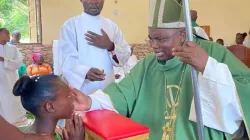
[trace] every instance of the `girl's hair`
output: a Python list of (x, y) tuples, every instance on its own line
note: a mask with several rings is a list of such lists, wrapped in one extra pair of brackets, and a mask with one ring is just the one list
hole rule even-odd
[(35, 115), (37, 115), (38, 112), (37, 112), (42, 102), (47, 101), (54, 100), (56, 96), (55, 91), (56, 93), (59, 89), (59, 87), (55, 84), (57, 80), (61, 80), (59, 79), (61, 78), (55, 75), (42, 75), (40, 76), (36, 76), (32, 77), (26, 76), (21, 77), (15, 84), (13, 90), (13, 94), (16, 96), (21, 96), (21, 101), (24, 108), (28, 111)]
[(242, 39), (245, 39), (247, 35), (246, 31), (245, 33), (237, 33), (236, 36), (239, 35), (240, 35), (244, 38)]

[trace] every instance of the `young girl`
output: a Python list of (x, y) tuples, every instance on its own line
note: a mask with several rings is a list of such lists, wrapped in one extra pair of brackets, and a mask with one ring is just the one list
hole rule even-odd
[(236, 40), (235, 40), (237, 45), (243, 45), (243, 43), (247, 35), (247, 33), (237, 33), (236, 36)]
[[(14, 96), (21, 96), (21, 101), (24, 108), (35, 116), (35, 122), (31, 125), (24, 128), (20, 128), (22, 132), (29, 133), (46, 133), (54, 136), (55, 140), (60, 140), (62, 139), (58, 133), (55, 133), (56, 125), (59, 119), (70, 119), (73, 113), (74, 107), (70, 89), (68, 85), (59, 77), (55, 75), (44, 75), (40, 76), (35, 76), (31, 78), (27, 76), (21, 77), (16, 83), (13, 89)], [(68, 133), (65, 129), (62, 136), (67, 140), (84, 140), (84, 132), (80, 115), (74, 114), (73, 119), (70, 124), (70, 129), (71, 135), (68, 135)]]

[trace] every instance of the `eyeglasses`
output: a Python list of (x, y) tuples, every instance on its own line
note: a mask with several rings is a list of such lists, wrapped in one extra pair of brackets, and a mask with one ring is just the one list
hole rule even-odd
[(153, 39), (153, 38), (149, 36), (147, 37), (149, 38), (144, 41), (149, 45), (153, 45), (153, 44), (157, 45), (161, 45), (167, 42), (178, 34), (184, 31), (180, 31), (178, 32), (177, 32), (174, 34), (166, 38), (158, 39)]

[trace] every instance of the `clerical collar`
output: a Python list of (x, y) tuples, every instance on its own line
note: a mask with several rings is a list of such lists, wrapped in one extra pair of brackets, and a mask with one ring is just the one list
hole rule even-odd
[(166, 71), (174, 68), (178, 65), (182, 63), (177, 57), (173, 57), (173, 58), (166, 61), (163, 61), (157, 60), (159, 68), (161, 71)]
[(93, 16), (88, 14), (84, 12), (83, 11), (82, 16), (83, 16), (87, 18), (96, 20), (100, 19), (101, 15)]

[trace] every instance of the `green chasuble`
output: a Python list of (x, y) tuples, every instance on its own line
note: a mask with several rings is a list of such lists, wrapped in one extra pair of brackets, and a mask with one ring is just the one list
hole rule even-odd
[(190, 22), (192, 23), (192, 27), (199, 27), (199, 25), (194, 21)]
[[(119, 83), (112, 83), (104, 90), (110, 97), (115, 108), (119, 113), (147, 126), (150, 128), (150, 140), (159, 140), (163, 139), (178, 140), (197, 140), (198, 138), (196, 122), (189, 121), (189, 118), (191, 104), (193, 97), (191, 77), (191, 68), (188, 64), (185, 69), (185, 64), (180, 61), (175, 57), (168, 61), (164, 62), (159, 62), (154, 54), (150, 54), (138, 63), (124, 79)], [(250, 112), (248, 108), (250, 96), (250, 70), (243, 64), (232, 54), (222, 46), (215, 43), (194, 38), (194, 41), (204, 49), (208, 54), (219, 62), (226, 63), (231, 72), (237, 88), (239, 101), (247, 130), (250, 123)], [(230, 138), (228, 135), (210, 128), (205, 128), (205, 136), (206, 140), (224, 140), (225, 137)], [(182, 85), (179, 87), (182, 73), (184, 73)]]

